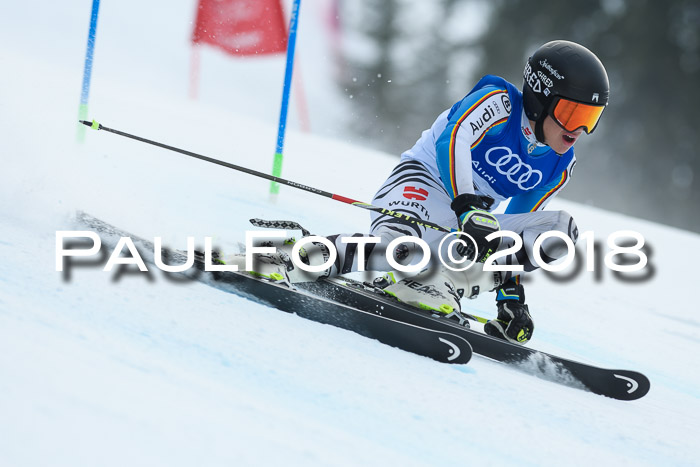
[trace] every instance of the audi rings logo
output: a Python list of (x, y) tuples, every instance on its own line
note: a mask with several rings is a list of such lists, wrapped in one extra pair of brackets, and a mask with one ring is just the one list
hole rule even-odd
[[(506, 176), (511, 183), (515, 184), (522, 190), (530, 190), (537, 186), (542, 180), (542, 172), (533, 168), (521, 160), (518, 154), (514, 154), (508, 147), (495, 147), (488, 150), (485, 155), (485, 159), (488, 164), (496, 168), (499, 173)], [(493, 151), (500, 151), (493, 155)], [(502, 154), (499, 158), (497, 154)]]

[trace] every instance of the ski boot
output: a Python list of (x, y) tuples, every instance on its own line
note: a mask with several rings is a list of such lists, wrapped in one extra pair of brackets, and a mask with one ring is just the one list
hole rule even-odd
[[(435, 315), (457, 321), (462, 325), (469, 326), (467, 319), (462, 315), (460, 301), (465, 295), (469, 298), (474, 298), (483, 290), (494, 290), (500, 283), (500, 274), (481, 270), (483, 265), (476, 265), (466, 271), (458, 272), (450, 270), (442, 266), (431, 269), (425, 269), (416, 275), (408, 277), (381, 287), (385, 293), (406, 304), (431, 312)], [(386, 275), (379, 279), (382, 283), (391, 282)], [(465, 294), (466, 289), (469, 293)]]
[(529, 309), (525, 302), (524, 288), (519, 282), (519, 278), (511, 278), (498, 289), (496, 300), (497, 304), (498, 312), (497, 318), (489, 321), (484, 325), (484, 332), (488, 335), (509, 341), (509, 342), (522, 345), (527, 343), (531, 338), (534, 331), (534, 323), (530, 314)]

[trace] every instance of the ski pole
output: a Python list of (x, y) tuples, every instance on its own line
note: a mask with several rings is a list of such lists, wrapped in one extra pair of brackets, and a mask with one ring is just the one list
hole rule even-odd
[(405, 224), (414, 225), (449, 233), (457, 230), (441, 226), (437, 224), (410, 216), (406, 214), (376, 206), (315, 188), (234, 164), (192, 152), (107, 127), (95, 121), (79, 120), (79, 122), (96, 130), (102, 130), (152, 145), (198, 159), (275, 182), (348, 204), (385, 215), (393, 217), (398, 221)]

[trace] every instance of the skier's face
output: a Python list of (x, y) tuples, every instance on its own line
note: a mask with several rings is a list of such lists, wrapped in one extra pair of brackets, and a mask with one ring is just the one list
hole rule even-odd
[(549, 116), (544, 119), (543, 128), (545, 139), (545, 143), (551, 147), (557, 154), (563, 154), (571, 148), (584, 131), (583, 128), (579, 128), (573, 132), (570, 132), (564, 129), (560, 126)]

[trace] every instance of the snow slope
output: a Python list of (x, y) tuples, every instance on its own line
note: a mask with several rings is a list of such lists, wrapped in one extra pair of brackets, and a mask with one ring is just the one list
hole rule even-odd
[[(592, 230), (600, 242), (617, 229), (642, 232), (651, 248), (652, 277), (637, 283), (625, 283), (603, 268), (596, 273), (581, 272), (562, 284), (537, 273), (527, 281), (528, 298), (537, 326), (533, 347), (603, 366), (639, 370), (651, 378), (652, 391), (640, 401), (624, 403), (548, 382), (478, 357), (465, 366), (448, 366), (394, 349), (348, 332), (304, 320), (198, 284), (173, 283), (157, 272), (109, 274), (94, 266), (72, 268), (70, 278), (55, 271), (55, 231), (72, 229), (71, 215), (80, 208), (144, 237), (162, 236), (167, 244), (183, 248), (186, 236), (212, 236), (226, 251), (242, 240), (249, 218), (295, 219), (319, 235), (366, 230), (367, 212), (286, 187), (271, 201), (265, 181), (105, 133), (90, 132), (84, 145), (75, 144), (77, 106), (90, 1), (75, 2), (75, 11), (44, 1), (37, 7), (12, 6), (0, 20), (0, 117), (2, 160), (0, 175), (0, 428), (0, 465), (385, 465), (591, 465), (696, 465), (700, 451), (694, 441), (700, 429), (700, 377), (697, 372), (700, 322), (692, 306), (690, 278), (699, 259), (700, 235), (559, 200), (550, 207), (572, 212), (582, 230)], [(232, 65), (214, 53), (204, 55), (220, 78), (196, 103), (186, 99), (187, 44), (193, 4), (150, 1), (135, 16), (136, 1), (102, 4), (90, 114), (105, 125), (263, 171), (270, 168), (276, 133), (276, 110), (283, 64), (278, 58)], [(284, 177), (367, 202), (397, 159), (348, 144), (340, 130), (335, 140), (297, 133), (293, 124), (286, 143)], [(486, 297), (468, 303), (478, 314), (493, 316), (493, 299)], [(325, 100), (333, 93), (315, 73), (305, 73)], [(308, 0), (300, 18), (312, 18), (327, 4)], [(333, 113), (323, 115), (324, 134), (333, 133)]]

